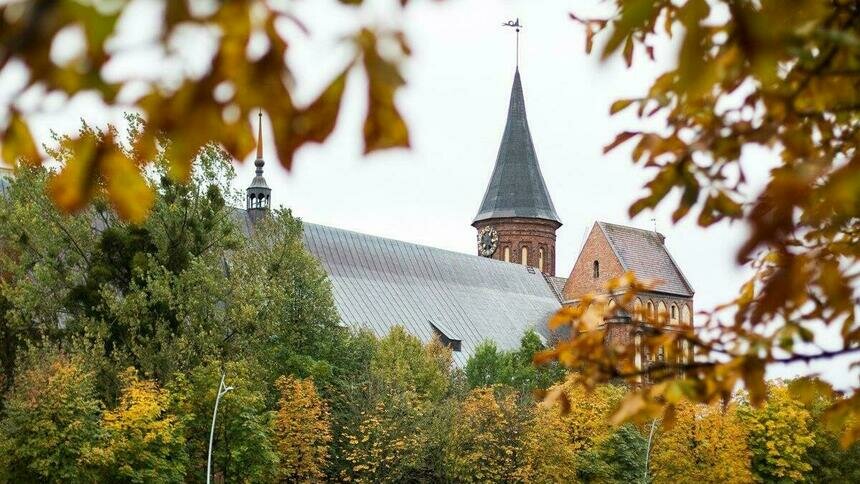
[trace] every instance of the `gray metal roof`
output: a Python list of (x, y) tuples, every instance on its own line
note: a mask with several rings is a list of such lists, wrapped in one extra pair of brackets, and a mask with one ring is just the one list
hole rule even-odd
[(597, 222), (607, 239), (615, 254), (625, 271), (631, 271), (640, 279), (657, 280), (662, 282), (654, 289), (657, 291), (685, 297), (692, 297), (695, 292), (666, 248), (663, 236), (657, 232), (603, 222)]
[(449, 338), (462, 341), (462, 351), (453, 353), (456, 361), (463, 364), (482, 340), (491, 339), (502, 349), (518, 348), (522, 334), (531, 327), (546, 339), (551, 340), (546, 325), (549, 316), (562, 306), (541, 272), (520, 265), (304, 222), (304, 240), (306, 248), (320, 261), (330, 280), (337, 309), (343, 322), (353, 327), (366, 327), (383, 336), (395, 325), (401, 325), (424, 342), (433, 338), (433, 324)]
[(520, 217), (545, 219), (561, 223), (555, 209), (541, 173), (527, 120), (522, 86), (518, 69), (516, 70), (512, 88), (507, 121), (493, 172), (481, 205), (474, 222), (496, 218)]

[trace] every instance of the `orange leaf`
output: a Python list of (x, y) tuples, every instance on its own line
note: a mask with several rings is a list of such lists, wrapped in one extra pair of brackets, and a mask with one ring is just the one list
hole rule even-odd
[(20, 113), (13, 112), (11, 119), (2, 140), (2, 157), (8, 164), (15, 164), (19, 159), (29, 164), (37, 164), (40, 159), (35, 143), (30, 132), (29, 128)]

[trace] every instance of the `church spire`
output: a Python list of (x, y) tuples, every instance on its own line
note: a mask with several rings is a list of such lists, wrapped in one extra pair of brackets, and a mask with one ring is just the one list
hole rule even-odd
[(533, 218), (546, 220), (562, 224), (556, 212), (541, 172), (527, 121), (523, 90), (519, 71), (517, 67), (514, 77), (506, 124), (492, 175), (477, 215), (473, 222), (499, 218)]
[(257, 160), (263, 160), (263, 149), (262, 126), (262, 111), (260, 110), (258, 114), (258, 127), (257, 150)]
[(251, 184), (246, 191), (246, 208), (251, 219), (256, 222), (270, 209), (270, 203), (271, 189), (269, 188), (263, 175), (263, 168), (265, 164), (263, 157), (262, 116), (261, 109), (258, 115), (258, 126), (257, 155), (254, 163), (256, 168), (255, 172), (255, 176)]

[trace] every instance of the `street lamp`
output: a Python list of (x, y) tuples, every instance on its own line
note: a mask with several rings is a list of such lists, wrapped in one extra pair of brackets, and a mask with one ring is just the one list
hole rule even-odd
[(224, 382), (225, 378), (225, 374), (221, 373), (221, 379), (216, 399), (210, 433), (207, 468), (207, 484), (211, 484), (211, 473), (212, 451), (214, 435), (214, 431), (218, 407), (221, 397), (233, 389), (233, 387), (226, 387)]

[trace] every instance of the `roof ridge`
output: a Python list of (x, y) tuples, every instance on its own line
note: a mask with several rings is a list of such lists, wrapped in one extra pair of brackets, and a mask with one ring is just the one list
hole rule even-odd
[[(491, 261), (495, 263), (512, 265), (527, 270), (529, 266), (504, 261), (496, 259), (443, 248), (436, 247), (428, 245), (416, 243), (390, 237), (381, 236), (334, 226), (305, 221), (304, 219), (299, 218), (304, 226), (307, 225), (316, 226), (350, 233), (382, 240), (391, 241), (415, 247), (445, 252), (465, 257)], [(243, 208), (238, 210), (246, 211)]]
[(650, 230), (632, 226), (603, 221), (596, 221), (600, 224), (603, 224), (626, 229), (638, 231), (665, 237), (663, 234), (654, 230)]

